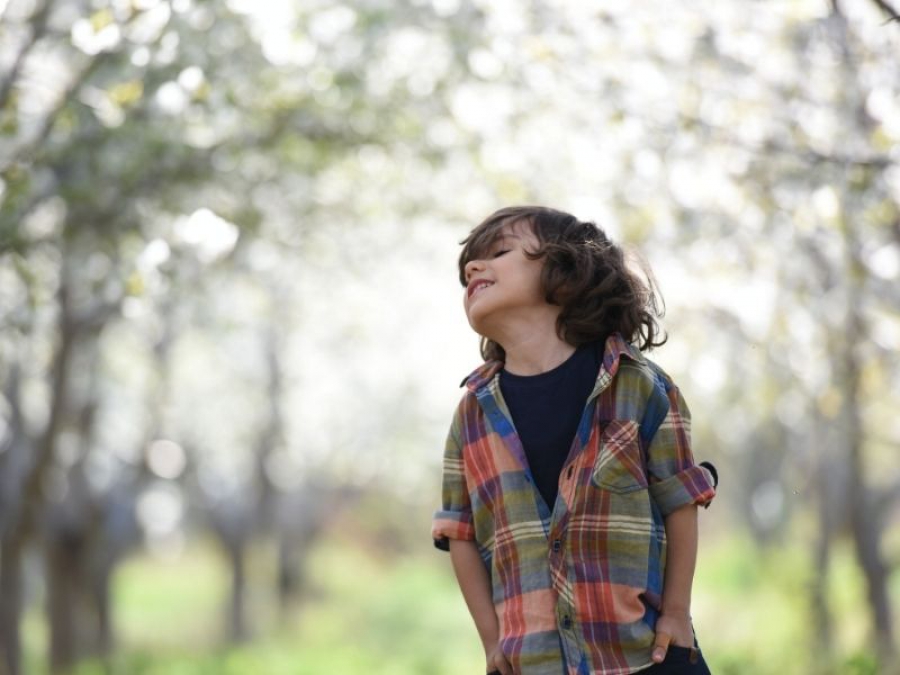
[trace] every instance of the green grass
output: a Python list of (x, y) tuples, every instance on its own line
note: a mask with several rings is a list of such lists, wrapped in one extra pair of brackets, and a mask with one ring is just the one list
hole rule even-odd
[[(115, 616), (119, 649), (108, 672), (92, 661), (81, 664), (75, 675), (243, 675), (250, 673), (265, 675), (458, 675), (483, 671), (483, 657), (478, 639), (455, 583), (447, 557), (428, 546), (394, 557), (383, 550), (363, 548), (352, 535), (334, 535), (313, 549), (309, 561), (310, 588), (293, 609), (280, 617), (274, 591), (274, 552), (268, 547), (255, 548), (248, 564), (248, 599), (253, 639), (240, 646), (226, 645), (228, 570), (218, 549), (207, 543), (194, 543), (179, 560), (163, 560), (143, 554), (122, 564), (115, 578)], [(798, 547), (775, 547), (762, 553), (741, 537), (703, 543), (695, 585), (693, 609), (696, 630), (713, 672), (719, 675), (836, 674), (877, 675), (877, 665), (865, 649), (867, 617), (863, 603), (863, 584), (848, 547), (837, 548), (830, 575), (831, 599), (837, 633), (833, 655), (815, 659), (808, 630), (809, 555)], [(28, 672), (42, 675), (47, 632), (36, 609), (27, 615), (25, 631)]]
[[(315, 548), (308, 563), (312, 588), (286, 616), (280, 617), (274, 592), (271, 550), (256, 549), (249, 566), (251, 629), (254, 635), (245, 645), (226, 645), (228, 573), (221, 555), (213, 545), (196, 544), (178, 561), (167, 561), (144, 555), (129, 560), (117, 571), (115, 586), (115, 617), (119, 649), (110, 670), (123, 675), (236, 675), (254, 674), (317, 675), (364, 673), (374, 675), (457, 675), (482, 669), (481, 646), (456, 587), (447, 557), (427, 549), (415, 558), (391, 560), (353, 548), (348, 542), (334, 539)], [(40, 656), (46, 647), (46, 632), (36, 610), (30, 612), (25, 627), (32, 674), (47, 672)], [(97, 675), (104, 672), (99, 662), (85, 661), (75, 675)]]

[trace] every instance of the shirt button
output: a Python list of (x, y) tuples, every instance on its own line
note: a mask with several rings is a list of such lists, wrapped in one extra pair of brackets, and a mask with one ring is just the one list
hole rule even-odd
[(563, 618), (562, 623), (563, 628), (569, 630), (572, 626), (572, 621), (570, 616), (566, 614)]
[(561, 549), (561, 540), (557, 539), (555, 540), (554, 540), (552, 544), (552, 548), (553, 552), (558, 553)]

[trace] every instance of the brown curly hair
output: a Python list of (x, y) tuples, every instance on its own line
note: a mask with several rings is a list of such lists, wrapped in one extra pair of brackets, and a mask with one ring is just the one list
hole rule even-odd
[[(500, 236), (505, 225), (522, 222), (529, 225), (539, 243), (538, 250), (525, 252), (530, 259), (544, 259), (541, 280), (546, 302), (562, 307), (557, 320), (557, 332), (561, 339), (576, 346), (603, 339), (616, 331), (643, 351), (662, 345), (667, 339), (656, 320), (664, 314), (664, 303), (648, 266), (639, 260), (642, 275), (627, 266), (623, 250), (608, 239), (604, 231), (593, 222), (582, 222), (570, 214), (542, 206), (515, 206), (501, 209), (490, 215), (461, 242), (463, 248), (458, 261), (460, 283), (466, 287), (465, 265), (470, 261), (480, 259)], [(484, 360), (506, 360), (502, 345), (482, 337), (481, 353)]]

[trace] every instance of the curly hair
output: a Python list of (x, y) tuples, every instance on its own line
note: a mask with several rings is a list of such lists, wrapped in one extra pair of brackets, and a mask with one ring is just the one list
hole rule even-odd
[[(524, 222), (529, 226), (539, 243), (537, 250), (524, 252), (531, 259), (543, 259), (541, 282), (546, 302), (562, 307), (557, 320), (557, 335), (574, 347), (603, 339), (616, 331), (643, 351), (662, 345), (667, 339), (656, 320), (664, 315), (664, 304), (649, 267), (639, 260), (640, 272), (628, 268), (623, 250), (608, 239), (604, 231), (593, 222), (583, 222), (568, 213), (541, 206), (515, 206), (501, 209), (490, 215), (463, 240), (458, 264), (460, 282), (466, 287), (465, 265), (470, 261), (480, 259), (501, 235), (504, 226)], [(481, 353), (484, 360), (505, 360), (505, 353), (501, 345), (487, 338), (482, 338)]]

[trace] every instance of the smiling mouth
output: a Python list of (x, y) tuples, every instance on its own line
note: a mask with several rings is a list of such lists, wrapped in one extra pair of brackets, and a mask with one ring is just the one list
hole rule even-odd
[(493, 285), (493, 282), (485, 281), (478, 281), (471, 286), (468, 291), (468, 297), (471, 298), (473, 297), (483, 289)]

